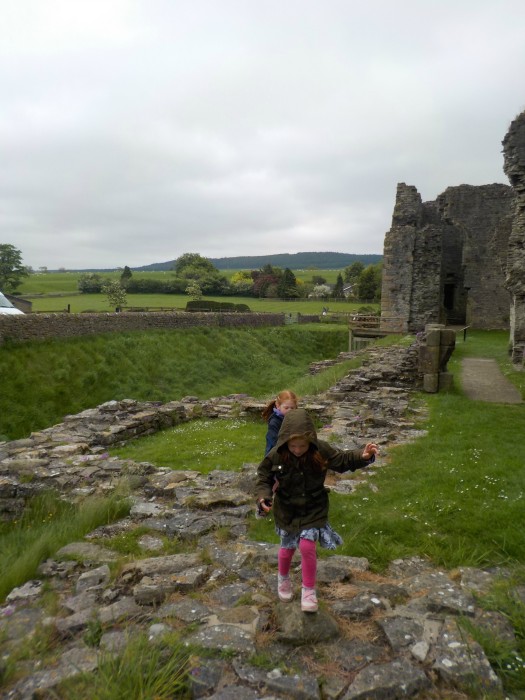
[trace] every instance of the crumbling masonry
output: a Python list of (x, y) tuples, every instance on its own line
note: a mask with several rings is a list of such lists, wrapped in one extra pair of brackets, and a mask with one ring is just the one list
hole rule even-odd
[(387, 330), (417, 333), (430, 323), (465, 325), (481, 329), (509, 329), (510, 294), (505, 287), (507, 249), (512, 227), (515, 199), (513, 188), (503, 184), (477, 186), (463, 185), (447, 188), (435, 201), (423, 202), (415, 187), (399, 183), (391, 228), (386, 234), (384, 244), (381, 319), (381, 327)]
[(504, 151), (504, 170), (514, 190), (515, 196), (515, 208), (512, 229), (509, 239), (506, 284), (511, 296), (510, 313), (510, 343), (514, 361), (523, 363), (525, 340), (525, 110), (512, 122), (503, 143)]

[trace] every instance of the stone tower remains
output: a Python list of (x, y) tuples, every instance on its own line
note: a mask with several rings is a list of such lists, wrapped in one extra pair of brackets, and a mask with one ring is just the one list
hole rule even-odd
[[(385, 236), (383, 259), (381, 317), (381, 329), (412, 333), (422, 331), (428, 323), (469, 325), (481, 329), (509, 329), (510, 294), (505, 287), (507, 248), (512, 226), (515, 197), (511, 187), (503, 184), (476, 186), (464, 185), (449, 187), (434, 201), (423, 203), (415, 187), (399, 182), (391, 227)], [(525, 179), (523, 193), (525, 198)]]
[(508, 246), (508, 258), (506, 284), (511, 296), (510, 313), (510, 341), (513, 360), (523, 362), (524, 358), (525, 336), (525, 110), (512, 122), (503, 141), (504, 153), (504, 170), (514, 190), (515, 196), (515, 209), (513, 223)]

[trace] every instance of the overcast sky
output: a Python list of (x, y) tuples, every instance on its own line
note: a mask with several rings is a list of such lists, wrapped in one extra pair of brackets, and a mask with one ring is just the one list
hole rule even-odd
[(433, 200), (450, 185), (505, 183), (501, 142), (515, 116), (525, 109), (525, 1), (519, 0), (233, 0), (0, 0), (0, 242), (18, 247), (27, 266), (71, 269), (137, 266), (175, 259), (188, 251), (211, 257), (321, 251), (382, 254), (385, 233), (390, 227), (397, 182), (415, 185), (425, 201)]

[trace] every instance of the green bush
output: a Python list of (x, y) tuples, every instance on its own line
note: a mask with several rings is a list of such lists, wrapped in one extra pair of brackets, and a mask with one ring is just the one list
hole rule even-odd
[(245, 304), (239, 304), (231, 302), (217, 302), (217, 301), (201, 299), (202, 300), (192, 300), (187, 302), (186, 307), (186, 311), (191, 312), (250, 312), (250, 308)]

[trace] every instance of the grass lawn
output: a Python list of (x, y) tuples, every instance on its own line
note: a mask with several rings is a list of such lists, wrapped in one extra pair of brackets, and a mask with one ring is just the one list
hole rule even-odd
[[(330, 314), (344, 314), (353, 313), (363, 307), (363, 303), (344, 301), (308, 300), (304, 299), (292, 300), (257, 299), (252, 297), (227, 297), (212, 296), (203, 297), (203, 301), (230, 302), (236, 304), (242, 303), (248, 305), (250, 311), (257, 313), (296, 313), (320, 315), (326, 306)], [(100, 312), (113, 313), (116, 309), (108, 303), (107, 297), (103, 294), (72, 294), (50, 297), (35, 297), (31, 298), (33, 312), (60, 312), (68, 310), (72, 313), (93, 312)], [(137, 307), (171, 309), (184, 311), (189, 298), (187, 295), (164, 294), (128, 294), (125, 306)], [(379, 310), (378, 304), (366, 305), (374, 309)]]

